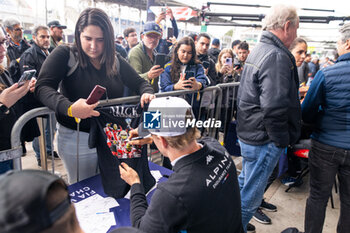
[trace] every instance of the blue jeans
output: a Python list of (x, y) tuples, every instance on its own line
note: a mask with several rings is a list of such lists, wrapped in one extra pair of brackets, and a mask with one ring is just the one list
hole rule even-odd
[(276, 147), (274, 143), (270, 143), (256, 146), (247, 144), (240, 141), (239, 142), (241, 149), (243, 159), (242, 164), (242, 171), (238, 178), (241, 194), (242, 222), (245, 232), (248, 224), (254, 214), (261, 203), (263, 196), (268, 180), (274, 169), (284, 149)]
[(13, 169), (13, 162), (12, 160), (8, 160), (6, 161), (0, 162), (0, 174), (6, 173), (8, 171)]
[[(54, 140), (54, 133), (51, 134), (50, 126), (50, 122), (53, 132), (57, 131), (56, 130), (56, 121), (54, 118), (51, 122), (48, 118), (43, 118), (44, 123), (45, 127), (45, 137), (46, 151), (48, 155), (49, 156), (50, 156), (54, 149), (53, 150), (53, 145), (52, 141)], [(39, 159), (40, 159), (40, 154), (39, 137), (35, 137), (32, 143), (32, 146), (35, 153), (36, 158)]]
[(77, 182), (77, 169), (79, 169), (79, 180), (85, 179), (95, 175), (98, 173), (98, 166), (97, 153), (96, 148), (89, 149), (88, 144), (89, 134), (85, 132), (79, 132), (79, 168), (77, 165), (77, 131), (65, 127), (57, 123), (57, 145), (59, 157), (61, 158), (68, 173), (68, 182), (71, 184)]

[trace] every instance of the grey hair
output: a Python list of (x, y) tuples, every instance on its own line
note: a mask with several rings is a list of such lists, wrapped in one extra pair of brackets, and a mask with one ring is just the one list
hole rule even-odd
[(287, 22), (288, 21), (290, 21), (293, 26), (296, 26), (299, 19), (297, 12), (297, 8), (293, 6), (289, 5), (276, 5), (271, 8), (269, 12), (265, 17), (263, 21), (263, 30), (275, 30), (281, 28), (283, 28)]
[(13, 27), (18, 24), (22, 24), (21, 23), (18, 19), (14, 18), (8, 18), (6, 19), (5, 19), (3, 23), (5, 28), (7, 28), (11, 30), (13, 30)]
[(346, 40), (350, 39), (350, 23), (347, 23), (343, 25), (339, 30), (340, 34), (340, 38), (344, 44), (346, 41)]
[(49, 31), (49, 28), (46, 26), (38, 25), (40, 26), (36, 26), (34, 29), (32, 34), (35, 36), (37, 36), (38, 32), (38, 31), (42, 30), (46, 30)]

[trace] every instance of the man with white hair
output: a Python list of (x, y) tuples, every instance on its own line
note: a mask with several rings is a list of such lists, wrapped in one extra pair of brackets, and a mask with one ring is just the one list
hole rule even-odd
[(338, 175), (340, 200), (341, 205), (340, 210), (340, 215), (337, 228), (338, 233), (350, 232), (350, 152), (350, 100), (349, 96), (350, 90), (350, 23), (346, 23), (340, 30), (340, 37), (337, 43), (337, 48), (339, 57), (334, 65), (326, 67), (317, 73), (302, 104), (302, 114), (303, 120), (307, 123), (314, 124), (314, 130), (311, 136), (312, 140), (312, 146), (309, 155), (310, 183), (310, 193), (306, 203), (305, 220), (305, 233), (318, 233), (322, 232), (328, 200), (331, 194), (336, 174)]
[(23, 38), (23, 29), (21, 25), (20, 21), (14, 18), (9, 18), (4, 21), (4, 26), (7, 33), (9, 34), (10, 38), (10, 43), (8, 48), (7, 49), (7, 54), (9, 57), (10, 61), (18, 59), (30, 46), (28, 42)]
[(288, 48), (297, 36), (297, 30), (299, 26), (299, 19), (295, 7), (282, 5), (273, 6), (265, 18), (263, 31), (260, 41), (251, 52), (248, 57), (243, 70), (238, 96), (237, 131), (243, 158), (242, 172), (239, 177), (239, 183), (241, 191), (242, 207), (242, 221), (245, 228), (262, 201), (263, 195), (268, 179), (276, 165), (284, 149), (298, 140), (300, 133), (301, 113), (298, 92), (299, 83), (297, 73), (297, 69), (293, 55), (289, 52)]
[(309, 77), (313, 79), (314, 78), (316, 74), (319, 69), (319, 63), (318, 65), (319, 59), (320, 58), (316, 55), (312, 55), (311, 58), (311, 62), (308, 63), (309, 69)]

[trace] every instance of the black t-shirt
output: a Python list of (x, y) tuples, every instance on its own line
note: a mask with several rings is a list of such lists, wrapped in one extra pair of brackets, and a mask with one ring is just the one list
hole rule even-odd
[(106, 107), (98, 109), (100, 116), (92, 118), (91, 123), (89, 142), (89, 148), (97, 147), (98, 161), (104, 190), (106, 194), (115, 198), (121, 198), (125, 196), (131, 187), (120, 178), (119, 167), (120, 163), (124, 162), (137, 171), (141, 181), (146, 191), (150, 190), (155, 184), (155, 180), (149, 170), (147, 156), (147, 147), (132, 146), (126, 142), (130, 131), (137, 126), (142, 115), (142, 108), (138, 105), (117, 105), (119, 106)]

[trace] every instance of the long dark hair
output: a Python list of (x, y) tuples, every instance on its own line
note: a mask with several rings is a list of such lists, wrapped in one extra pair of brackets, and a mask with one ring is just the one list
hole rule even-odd
[(117, 74), (116, 65), (114, 37), (114, 31), (109, 18), (106, 13), (102, 10), (97, 8), (86, 8), (80, 15), (76, 24), (75, 31), (75, 46), (77, 50), (78, 54), (79, 64), (82, 68), (86, 68), (88, 64), (89, 58), (84, 52), (81, 45), (80, 35), (87, 26), (92, 25), (100, 27), (103, 32), (104, 46), (104, 50), (100, 62), (101, 65), (105, 65), (107, 77), (112, 77)]
[(181, 45), (187, 45), (191, 46), (192, 57), (190, 61), (189, 61), (187, 65), (194, 65), (200, 63), (200, 62), (197, 58), (195, 46), (194, 42), (192, 38), (187, 36), (178, 41), (173, 51), (171, 63), (171, 79), (173, 83), (179, 82), (181, 66), (182, 64), (178, 57), (178, 51)]
[(298, 44), (303, 43), (307, 45), (307, 43), (303, 38), (299, 37), (297, 37), (292, 43), (289, 48), (289, 51), (292, 51)]

